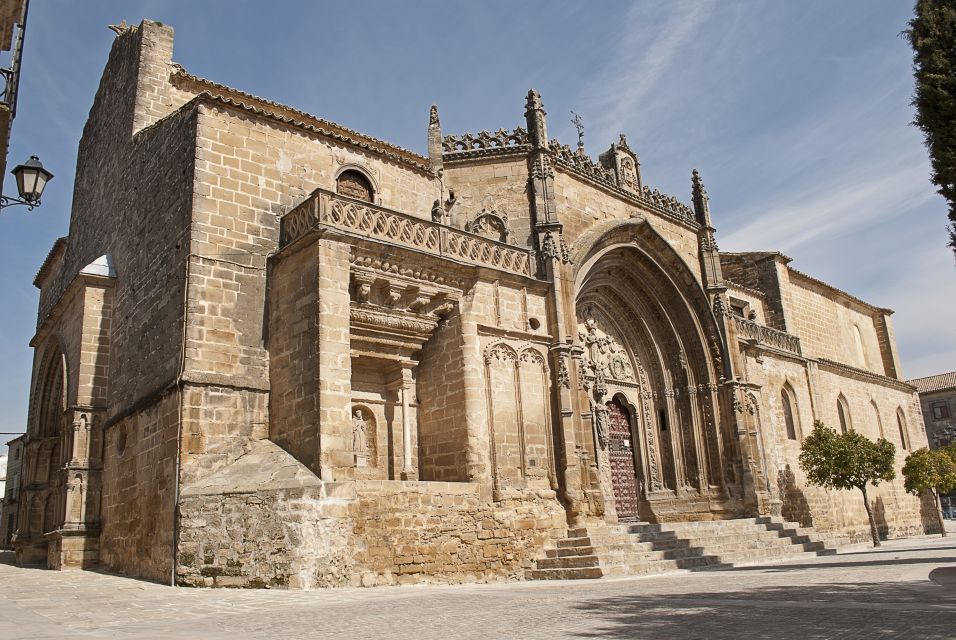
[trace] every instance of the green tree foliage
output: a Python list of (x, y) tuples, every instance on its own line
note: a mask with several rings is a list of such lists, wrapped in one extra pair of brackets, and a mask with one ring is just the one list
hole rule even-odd
[(867, 494), (867, 487), (870, 483), (875, 486), (884, 481), (889, 481), (895, 478), (894, 462), (895, 458), (895, 445), (882, 438), (875, 443), (856, 431), (840, 434), (827, 427), (820, 421), (815, 421), (812, 433), (804, 440), (799, 458), (800, 465), (811, 484), (830, 489), (848, 490), (856, 488), (862, 492), (874, 546), (880, 546), (879, 536)]
[(932, 180), (941, 195), (947, 200), (949, 208), (949, 244), (956, 253), (956, 0), (916, 0), (914, 17), (909, 24), (909, 29), (904, 32), (914, 50), (914, 73), (916, 85), (913, 101), (916, 112), (914, 123), (922, 130), (932, 164)]
[(956, 488), (956, 448), (952, 444), (948, 449), (932, 451), (924, 448), (915, 451), (908, 456), (902, 471), (905, 481), (905, 489), (917, 495), (930, 491), (933, 495), (942, 536), (946, 536), (945, 526), (942, 516), (940, 501), (940, 494), (949, 492)]

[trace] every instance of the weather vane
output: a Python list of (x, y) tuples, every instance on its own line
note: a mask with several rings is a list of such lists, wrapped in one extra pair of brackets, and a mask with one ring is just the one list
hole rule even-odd
[(584, 146), (583, 141), (584, 130), (583, 121), (579, 114), (571, 110), (572, 117), (571, 121), (577, 131), (578, 135), (578, 148), (582, 150)]

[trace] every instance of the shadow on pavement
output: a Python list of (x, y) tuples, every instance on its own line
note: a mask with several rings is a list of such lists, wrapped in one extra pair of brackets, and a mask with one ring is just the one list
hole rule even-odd
[(925, 640), (951, 640), (956, 623), (956, 590), (941, 588), (927, 580), (923, 581), (876, 583), (835, 583), (787, 586), (734, 590), (731, 582), (723, 592), (682, 593), (669, 595), (621, 596), (586, 600), (574, 606), (582, 615), (591, 617), (594, 630), (577, 636), (592, 638), (639, 638), (643, 640), (670, 638), (710, 640), (717, 638), (747, 639), (752, 638), (919, 638)]

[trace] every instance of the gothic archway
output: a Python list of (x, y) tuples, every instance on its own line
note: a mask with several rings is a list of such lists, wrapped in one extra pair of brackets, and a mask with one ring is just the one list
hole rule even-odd
[(666, 241), (643, 220), (638, 218), (606, 225), (599, 233), (586, 234), (575, 244), (576, 304), (579, 337), (584, 344), (584, 377), (588, 392), (602, 405), (609, 399), (608, 390), (631, 388), (638, 397), (638, 418), (641, 425), (637, 475), (646, 479), (645, 494), (651, 499), (685, 499), (694, 494), (715, 495), (724, 483), (724, 450), (732, 447), (732, 436), (721, 427), (718, 383), (723, 376), (723, 350), (713, 313), (696, 277)]

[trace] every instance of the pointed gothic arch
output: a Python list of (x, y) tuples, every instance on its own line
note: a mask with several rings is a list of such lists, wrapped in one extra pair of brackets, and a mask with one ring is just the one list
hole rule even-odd
[(871, 399), (870, 405), (873, 412), (877, 429), (879, 438), (885, 438), (885, 434), (883, 425), (879, 409), (875, 399)]
[(898, 406), (896, 413), (898, 427), (901, 446), (903, 450), (909, 450), (909, 439), (905, 415), (902, 408)]
[(836, 404), (839, 423), (842, 433), (846, 434), (851, 430), (853, 430), (852, 420), (848, 403), (844, 395), (840, 393), (837, 398)]
[(596, 396), (605, 379), (614, 380), (613, 362), (620, 352), (626, 358), (639, 394), (638, 409), (642, 439), (640, 457), (645, 461), (649, 491), (701, 492), (724, 481), (722, 453), (727, 446), (721, 424), (717, 392), (726, 359), (718, 325), (706, 295), (694, 273), (672, 247), (644, 218), (607, 222), (582, 235), (572, 248), (579, 333), (585, 345), (585, 383), (591, 383)]
[(34, 397), (32, 433), (38, 437), (58, 436), (63, 415), (67, 405), (67, 362), (59, 340), (55, 337), (50, 339), (42, 353), (40, 371)]
[(802, 429), (800, 428), (798, 407), (795, 392), (789, 382), (785, 382), (781, 390), (781, 400), (785, 429), (788, 440), (797, 440), (802, 439)]

